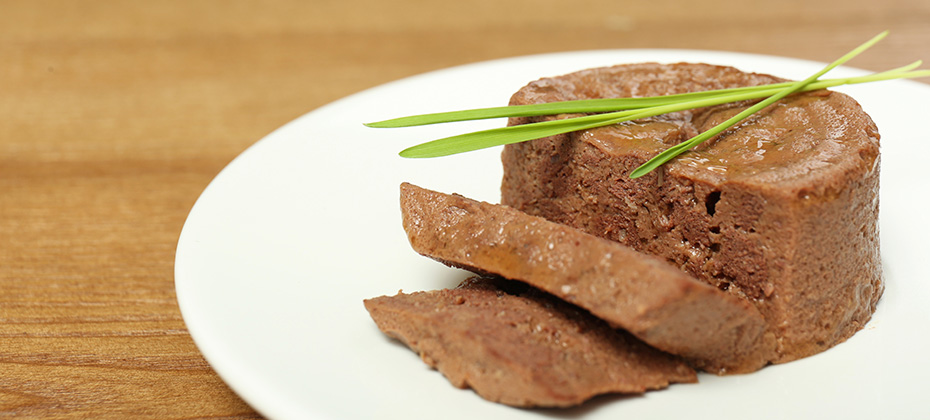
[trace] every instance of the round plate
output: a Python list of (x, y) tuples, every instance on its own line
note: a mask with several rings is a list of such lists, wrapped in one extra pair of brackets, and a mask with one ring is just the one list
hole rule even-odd
[[(930, 154), (925, 123), (930, 86), (908, 81), (893, 81), (838, 88), (856, 97), (878, 125), (883, 136), (881, 227), (886, 292), (872, 321), (849, 341), (819, 355), (746, 375), (719, 377), (701, 374), (699, 384), (680, 385), (634, 397), (605, 396), (569, 410), (520, 410), (484, 401), (471, 391), (456, 389), (408, 349), (380, 333), (361, 304), (363, 299), (397, 292), (449, 288), (468, 275), (417, 255), (410, 248), (400, 222), (398, 187), (403, 180), (443, 192), (455, 192), (484, 201), (498, 202), (501, 172), (498, 148), (437, 159), (409, 160), (396, 156), (401, 149), (424, 141), (476, 129), (502, 126), (500, 120), (400, 129), (370, 129), (362, 123), (413, 114), (507, 104), (510, 95), (531, 80), (596, 66), (647, 61), (713, 63), (800, 80), (822, 68), (824, 64), (769, 56), (687, 50), (607, 50), (527, 56), (466, 65), (400, 80), (347, 97), (307, 114), (271, 133), (230, 163), (205, 190), (188, 217), (177, 247), (175, 276), (178, 299), (187, 327), (206, 359), (231, 388), (265, 416), (284, 419), (458, 419), (558, 417), (664, 419), (675, 417), (726, 419), (914, 418), (926, 414), (923, 402), (930, 350), (930, 286), (925, 253), (930, 230), (921, 215), (929, 205), (922, 168)], [(839, 67), (825, 77), (860, 75), (865, 72)]]

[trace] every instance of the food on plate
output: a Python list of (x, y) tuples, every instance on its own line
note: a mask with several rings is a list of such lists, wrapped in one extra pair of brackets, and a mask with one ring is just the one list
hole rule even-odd
[[(584, 309), (610, 327), (622, 329), (654, 348), (681, 357), (689, 366), (718, 374), (742, 373), (816, 354), (849, 338), (868, 322), (883, 292), (878, 232), (879, 136), (876, 126), (855, 100), (825, 87), (928, 75), (929, 71), (913, 71), (921, 62), (864, 77), (822, 80), (823, 75), (885, 37), (883, 32), (799, 83), (710, 64), (630, 64), (590, 69), (532, 82), (511, 96), (510, 106), (405, 117), (368, 124), (373, 127), (398, 127), (509, 116), (508, 127), (442, 138), (405, 149), (401, 157), (438, 157), (504, 144), (501, 204), (491, 204), (402, 184), (401, 201), (404, 228), (414, 250), (433, 259), (483, 275), (518, 280), (530, 290)], [(398, 322), (410, 331), (426, 331), (429, 322), (410, 319)], [(407, 335), (398, 335), (378, 324), (428, 358)], [(462, 344), (458, 340), (437, 345), (443, 352)], [(492, 339), (495, 330), (465, 340)], [(523, 390), (517, 400), (533, 393)], [(433, 297), (451, 292), (428, 292)]]
[(586, 312), (526, 286), (509, 281), (475, 278), (467, 280), (457, 288), (380, 297), (363, 302), (382, 332), (401, 341), (419, 354), (424, 362), (438, 370), (457, 388), (471, 388), (485, 399), (519, 407), (562, 407), (576, 405), (596, 395), (607, 393), (638, 393), (666, 387), (671, 383), (696, 382), (695, 371), (678, 358), (651, 348), (625, 332), (612, 329), (605, 323)]
[[(642, 178), (630, 179), (627, 174), (659, 152), (713, 126), (744, 109), (748, 103), (735, 103), (679, 112), (506, 146), (503, 152), (502, 204), (617, 242), (666, 260), (707, 284), (757, 307), (777, 341), (768, 359), (776, 364), (815, 354), (849, 338), (869, 320), (883, 291), (878, 231), (879, 135), (875, 125), (855, 100), (841, 93), (822, 90), (791, 95)], [(512, 96), (511, 105), (607, 97), (648, 96), (775, 83), (781, 79), (708, 64), (651, 64), (647, 63), (592, 69), (530, 83)], [(560, 116), (511, 118), (511, 125), (568, 117)]]
[(714, 372), (748, 372), (761, 368), (774, 348), (774, 340), (760, 314), (750, 303), (697, 280), (662, 259), (638, 252), (627, 246), (503, 206), (472, 200), (462, 196), (436, 192), (405, 183), (401, 187), (401, 206), (404, 228), (413, 249), (421, 254), (453, 266), (525, 282), (586, 309), (612, 325), (626, 330), (658, 349), (684, 357), (697, 367)]

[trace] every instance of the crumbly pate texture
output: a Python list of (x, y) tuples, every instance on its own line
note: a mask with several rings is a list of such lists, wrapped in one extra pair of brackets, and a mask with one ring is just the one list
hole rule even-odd
[[(761, 312), (778, 343), (768, 358), (776, 364), (815, 354), (841, 342), (862, 328), (870, 318), (883, 291), (878, 230), (879, 171), (879, 136), (876, 126), (853, 98), (831, 90), (794, 94), (640, 179), (629, 179), (629, 173), (657, 153), (715, 125), (749, 106), (748, 102), (709, 107), (506, 146), (503, 152), (502, 204), (606, 238), (669, 261), (704, 282), (753, 304)], [(649, 96), (771, 83), (781, 79), (708, 64), (660, 64), (649, 63), (593, 69), (532, 82), (512, 96), (512, 105), (592, 98)], [(511, 125), (568, 117), (512, 118)]]
[(401, 207), (404, 227), (413, 250), (449, 265), (527, 283), (583, 308), (612, 325), (625, 330), (658, 349), (684, 357), (695, 367), (718, 373), (751, 372), (766, 365), (775, 342), (758, 310), (746, 301), (701, 282), (660, 258), (638, 252), (627, 246), (500, 205), (476, 201), (459, 195), (436, 192), (405, 183), (401, 187)]
[(613, 330), (602, 321), (579, 309), (533, 289), (512, 282), (477, 278), (467, 280), (457, 288), (380, 297), (364, 301), (365, 305), (380, 329), (388, 335), (397, 338), (419, 354), (424, 362), (438, 370), (457, 388), (470, 388), (487, 400), (520, 407), (563, 407), (577, 405), (594, 396), (607, 393), (639, 394), (649, 390), (664, 388), (673, 383), (696, 382), (696, 373), (680, 359), (653, 349), (625, 332)]

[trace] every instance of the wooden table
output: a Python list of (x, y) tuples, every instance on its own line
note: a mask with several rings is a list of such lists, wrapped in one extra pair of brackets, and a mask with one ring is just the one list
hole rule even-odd
[(197, 350), (179, 313), (172, 280), (176, 240), (188, 211), (204, 187), (239, 152), (280, 125), (330, 101), (394, 79), (444, 67), (508, 56), (582, 49), (645, 48), (719, 49), (829, 61), (884, 29), (891, 29), (891, 37), (849, 65), (879, 71), (930, 56), (930, 3), (925, 0), (827, 1), (786, 0), (749, 6), (744, 2), (611, 1), (497, 0), (450, 2), (419, 0), (218, 1), (214, 0), (142, 2), (42, 0), (0, 0), (0, 417), (251, 418), (259, 416), (224, 385)]

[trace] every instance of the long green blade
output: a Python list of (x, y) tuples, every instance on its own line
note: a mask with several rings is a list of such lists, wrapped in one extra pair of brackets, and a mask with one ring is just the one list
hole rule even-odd
[[(425, 158), (440, 157), (529, 140), (585, 129), (594, 128), (682, 110), (745, 100), (758, 99), (762, 92), (749, 91), (739, 95), (713, 97), (702, 100), (683, 103), (673, 106), (653, 107), (640, 110), (631, 110), (551, 121), (498, 128), (468, 133), (439, 139), (413, 146), (400, 152), (400, 156), (408, 158)], [(840, 83), (842, 79), (814, 82), (805, 87), (804, 91), (815, 90), (845, 84), (863, 83), (902, 78), (930, 77), (930, 70), (907, 72), (911, 65), (899, 69), (848, 79), (846, 83)], [(769, 97), (773, 91), (764, 91)]]
[[(474, 109), (410, 116), (364, 124), (373, 128), (394, 128), (495, 118), (518, 117), (565, 114), (590, 113), (606, 112), (644, 108), (721, 95), (745, 92), (758, 92), (758, 98), (770, 96), (773, 92), (791, 85), (796, 82), (786, 82), (773, 84), (677, 94), (653, 97), (589, 99), (536, 104)], [(920, 60), (908, 66), (872, 75), (851, 78), (819, 80), (803, 90), (815, 90), (847, 84), (864, 83), (879, 75), (890, 75), (914, 69), (920, 65)]]
[[(595, 128), (672, 112), (759, 98), (759, 92), (745, 91), (722, 96), (704, 98), (681, 103), (643, 109), (622, 111), (499, 128), (468, 133), (439, 139), (407, 148), (401, 152), (400, 156), (410, 158), (424, 158), (439, 157), (524, 141), (586, 129)], [(848, 80), (849, 83), (863, 83), (868, 78), (873, 81), (900, 77), (908, 75), (906, 71), (921, 63), (918, 62), (901, 68)], [(815, 82), (807, 86), (804, 90), (831, 87), (821, 82)], [(914, 72), (918, 75), (930, 76), (930, 71)], [(833, 83), (838, 84), (843, 79), (836, 79)]]

